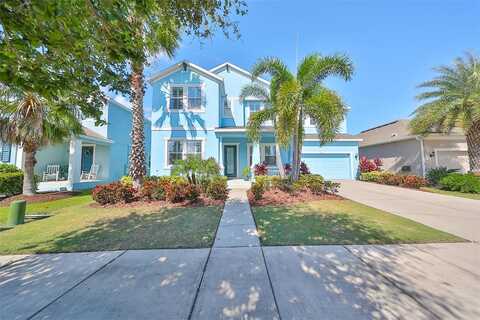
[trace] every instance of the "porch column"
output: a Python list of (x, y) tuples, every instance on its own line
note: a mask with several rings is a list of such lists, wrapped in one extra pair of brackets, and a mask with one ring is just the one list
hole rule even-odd
[(68, 176), (68, 180), (70, 185), (70, 189), (72, 189), (74, 183), (80, 182), (81, 166), (81, 141), (75, 138), (70, 141), (69, 152), (69, 159)]
[(252, 161), (251, 174), (252, 180), (254, 177), (254, 167), (255, 165), (260, 163), (261, 160), (259, 143), (253, 143), (252, 146)]

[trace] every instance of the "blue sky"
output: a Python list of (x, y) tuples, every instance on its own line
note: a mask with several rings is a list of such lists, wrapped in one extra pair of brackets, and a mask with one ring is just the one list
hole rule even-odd
[[(326, 83), (338, 91), (351, 109), (348, 118), (349, 133), (355, 133), (373, 126), (396, 119), (408, 117), (418, 103), (414, 96), (420, 92), (416, 87), (420, 82), (430, 79), (434, 75), (432, 68), (438, 65), (451, 63), (454, 58), (461, 55), (467, 50), (480, 53), (480, 24), (478, 16), (480, 9), (480, 1), (444, 0), (383, 0), (315, 1), (260, 0), (248, 2), (249, 14), (238, 19), (242, 36), (240, 40), (229, 40), (220, 34), (202, 44), (195, 40), (185, 38), (172, 61), (160, 56), (147, 71), (147, 76), (179, 60), (185, 59), (207, 68), (229, 61), (248, 70), (260, 56), (279, 56), (294, 70), (296, 39), (298, 34), (298, 57), (314, 52), (329, 54), (339, 52), (349, 54), (356, 68), (353, 80), (347, 83), (334, 79)], [(151, 109), (151, 92), (147, 89), (144, 108)]]

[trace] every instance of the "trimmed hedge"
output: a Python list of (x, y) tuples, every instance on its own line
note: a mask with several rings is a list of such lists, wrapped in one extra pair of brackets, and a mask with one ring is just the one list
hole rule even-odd
[(228, 192), (227, 177), (221, 176), (217, 176), (213, 178), (212, 179), (207, 187), (207, 191), (206, 193), (209, 198), (216, 200), (226, 200), (228, 196)]
[(20, 194), (22, 193), (23, 185), (23, 172), (19, 171), (15, 172), (0, 173), (0, 194), (3, 194), (9, 196), (13, 195)]
[(412, 175), (403, 176), (394, 174), (386, 171), (373, 171), (369, 172), (361, 173), (359, 179), (362, 181), (373, 182), (381, 184), (397, 186), (418, 189), (422, 187), (427, 185), (427, 181), (423, 178), (418, 176)]
[(16, 173), (23, 172), (15, 166), (16, 165), (5, 163), (0, 163), (0, 174), (3, 173)]
[(128, 203), (133, 201), (135, 197), (135, 189), (130, 187), (126, 186), (119, 182), (115, 182), (109, 184), (96, 186), (92, 192), (92, 198), (98, 203), (103, 205), (120, 203), (121, 202)]
[(451, 173), (439, 180), (439, 184), (441, 189), (449, 191), (456, 191), (464, 193), (480, 193), (480, 178), (472, 174)]

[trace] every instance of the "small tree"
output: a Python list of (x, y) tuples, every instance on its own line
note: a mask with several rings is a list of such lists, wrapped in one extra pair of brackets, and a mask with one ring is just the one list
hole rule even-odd
[(0, 96), (0, 127), (1, 139), (6, 142), (19, 145), (23, 148), (24, 156), (24, 168), (23, 195), (32, 195), (36, 192), (34, 178), (34, 167), (36, 163), (35, 155), (39, 148), (48, 144), (60, 142), (73, 135), (82, 133), (82, 128), (76, 116), (77, 108), (63, 106), (57, 104), (53, 101), (48, 101), (32, 93), (26, 92), (15, 92), (6, 88), (2, 88)]
[(342, 55), (322, 56), (318, 54), (312, 54), (305, 57), (300, 63), (295, 75), (289, 71), (286, 65), (279, 58), (265, 58), (258, 61), (253, 68), (252, 73), (253, 79), (268, 73), (272, 78), (269, 90), (256, 83), (247, 86), (242, 89), (241, 97), (254, 96), (267, 102), (270, 106), (253, 114), (248, 121), (248, 135), (251, 140), (259, 142), (261, 135), (261, 128), (266, 121), (273, 120), (276, 138), (279, 144), (284, 147), (291, 146), (293, 154), (292, 169), (292, 180), (297, 180), (300, 174), (301, 152), (304, 134), (304, 124), (307, 114), (316, 124), (320, 141), (324, 143), (332, 140), (338, 131), (346, 113), (346, 107), (337, 93), (325, 87), (323, 81), (330, 76), (338, 76), (349, 81), (353, 73), (353, 66), (349, 58)]
[(419, 134), (427, 135), (433, 132), (439, 132), (449, 133), (456, 127), (463, 129), (466, 136), (470, 166), (470, 171), (480, 175), (480, 58), (469, 53), (463, 58), (456, 58), (452, 66), (443, 66), (433, 69), (439, 74), (432, 80), (420, 84), (419, 88), (428, 88), (430, 90), (417, 96), (418, 99), (426, 102), (415, 110), (413, 119), (410, 123), (413, 132)]

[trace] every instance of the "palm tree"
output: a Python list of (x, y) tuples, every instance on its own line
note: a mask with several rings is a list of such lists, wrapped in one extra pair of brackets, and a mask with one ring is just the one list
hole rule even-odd
[(77, 117), (78, 111), (76, 107), (69, 107), (62, 104), (61, 100), (53, 102), (45, 99), (31, 92), (23, 92), (15, 91), (7, 87), (2, 87), (0, 90), (0, 137), (4, 142), (17, 145), (23, 147), (24, 157), (23, 172), (24, 170), (23, 191), (23, 195), (33, 195), (36, 191), (35, 187), (34, 168), (36, 161), (36, 152), (42, 147), (47, 145), (61, 142), (73, 135), (82, 133), (82, 127)]
[(462, 128), (465, 134), (467, 142), (470, 170), (476, 174), (480, 174), (480, 58), (470, 53), (466, 53), (465, 58), (458, 57), (454, 62), (452, 66), (441, 66), (434, 69), (438, 74), (433, 80), (425, 82), (419, 85), (420, 88), (428, 88), (429, 90), (417, 96), (418, 99), (426, 102), (415, 110), (414, 117), (411, 122), (411, 127), (414, 133), (425, 135), (432, 132), (439, 132), (448, 133), (455, 128)]
[(322, 144), (332, 140), (338, 132), (346, 112), (346, 107), (339, 95), (334, 91), (325, 87), (323, 81), (330, 76), (339, 76), (346, 81), (350, 80), (353, 73), (353, 65), (350, 59), (344, 55), (337, 55), (323, 56), (315, 53), (307, 56), (299, 63), (296, 74), (291, 73), (281, 59), (268, 57), (259, 60), (254, 66), (252, 72), (253, 79), (268, 73), (271, 77), (269, 90), (255, 82), (244, 87), (241, 93), (241, 97), (254, 96), (267, 102), (268, 107), (252, 115), (249, 120), (247, 134), (250, 139), (256, 142), (260, 141), (262, 125), (267, 121), (273, 120), (275, 133), (277, 141), (284, 148), (291, 146), (293, 154), (292, 169), (292, 179), (297, 181), (299, 174), (304, 133), (304, 121), (308, 115), (316, 124), (319, 137)]

